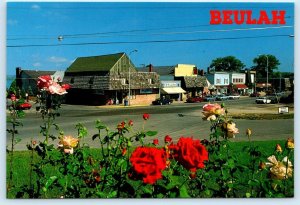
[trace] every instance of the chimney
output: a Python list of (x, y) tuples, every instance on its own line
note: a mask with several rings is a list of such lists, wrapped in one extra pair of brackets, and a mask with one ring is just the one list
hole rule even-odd
[(200, 71), (200, 76), (204, 76), (204, 70), (202, 68)]
[(21, 67), (17, 67), (16, 70), (16, 87), (17, 87), (21, 88), (22, 86), (21, 71), (22, 71)]
[(210, 71), (210, 67), (207, 68), (207, 72), (209, 75)]
[(193, 73), (194, 75), (198, 75), (198, 68), (197, 67), (193, 67)]
[(149, 72), (153, 72), (153, 66), (154, 65), (150, 64), (146, 67), (150, 68), (148, 70)]

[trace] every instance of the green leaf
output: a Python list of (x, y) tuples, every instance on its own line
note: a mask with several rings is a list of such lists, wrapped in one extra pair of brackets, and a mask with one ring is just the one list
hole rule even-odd
[(186, 186), (187, 185), (182, 185), (179, 189), (179, 194), (180, 198), (190, 198), (190, 195), (188, 194), (188, 190)]
[(170, 182), (166, 187), (167, 190), (170, 190), (177, 186), (180, 186), (182, 182), (180, 182), (180, 177), (178, 176), (171, 176), (170, 178)]
[(150, 186), (143, 186), (142, 189), (143, 193), (150, 194), (150, 196), (153, 192), (152, 186), (148, 187)]
[(96, 123), (96, 128), (100, 130), (102, 129), (106, 129), (108, 127), (104, 125), (101, 121), (97, 120)]
[(235, 161), (233, 159), (229, 159), (227, 163), (227, 166), (232, 169), (233, 168), (235, 167)]
[(96, 140), (94, 139), (99, 138), (100, 135), (98, 134), (96, 134), (92, 136), (92, 140)]
[(58, 178), (57, 176), (51, 176), (47, 181), (44, 187), (43, 186), (43, 190), (45, 193), (48, 189)]
[(146, 134), (146, 136), (151, 136), (149, 137), (154, 136), (159, 132), (155, 131), (147, 131)]
[(25, 112), (22, 110), (17, 110), (17, 115), (20, 119), (21, 118), (25, 116)]
[(14, 142), (16, 146), (16, 144), (17, 144), (22, 140), (20, 138), (16, 138)]
[(109, 194), (108, 194), (107, 198), (115, 198), (117, 195), (117, 191), (113, 191)]

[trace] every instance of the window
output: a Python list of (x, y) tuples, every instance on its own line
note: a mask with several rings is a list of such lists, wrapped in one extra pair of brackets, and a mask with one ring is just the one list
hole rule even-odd
[(121, 83), (122, 85), (126, 85), (127, 83), (126, 84), (126, 80), (127, 79), (123, 78), (119, 80), (121, 80)]
[(91, 77), (89, 81), (89, 84), (93, 84), (94, 82), (94, 77)]
[(72, 85), (75, 81), (74, 76), (73, 78), (71, 78), (70, 82)]
[(152, 84), (152, 79), (148, 79), (148, 84)]
[(216, 79), (216, 84), (221, 84), (221, 79)]

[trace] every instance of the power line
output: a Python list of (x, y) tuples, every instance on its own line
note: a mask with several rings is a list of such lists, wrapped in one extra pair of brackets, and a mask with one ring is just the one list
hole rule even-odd
[(195, 42), (208, 41), (227, 40), (249, 39), (263, 38), (276, 37), (290, 37), (291, 35), (286, 34), (283, 34), (279, 35), (275, 35), (255, 36), (235, 37), (215, 38), (211, 38), (191, 39), (169, 40), (161, 40), (141, 41), (129, 41), (109, 42), (100, 42), (80, 43), (71, 43), (65, 44), (67, 43), (61, 44), (39, 44), (19, 45), (8, 45), (5, 47), (10, 48), (16, 48), (35, 47), (46, 47), (65, 46), (75, 46), (94, 45), (100, 45), (119, 44), (138, 44), (157, 43), (165, 43), (184, 42)]
[[(246, 28), (230, 29), (226, 29), (208, 30), (188, 31), (167, 32), (159, 33), (139, 34), (126, 34), (116, 35), (119, 36), (138, 36), (145, 35), (150, 36), (165, 35), (169, 35), (188, 34), (202, 33), (221, 32), (241, 31), (258, 30), (278, 29), (287, 28), (292, 28), (295, 26), (275, 26), (273, 27), (258, 27)], [(92, 34), (85, 34), (65, 35), (60, 35), (64, 38), (86, 38), (107, 37), (114, 37), (114, 35), (102, 35), (105, 33), (94, 33)], [(48, 38), (44, 37), (38, 38), (27, 38), (23, 37), (25, 38), (10, 38), (6, 40), (16, 40), (35, 39), (57, 39), (57, 37), (55, 38), (54, 37)], [(123, 33), (121, 31), (119, 32), (110, 32), (111, 33), (115, 34), (119, 33)], [(105, 34), (109, 33), (109, 32), (105, 32), (107, 33)]]
[[(231, 9), (236, 8), (251, 9), (255, 8), (264, 9), (282, 9), (293, 8), (293, 4), (283, 3), (276, 3), (269, 6), (265, 5), (264, 6), (260, 5), (256, 5), (250, 4), (246, 2), (244, 3), (239, 3), (238, 7), (236, 4), (227, 2), (226, 5), (216, 5), (219, 3), (211, 3), (210, 6), (205, 5), (201, 5), (194, 3), (189, 3), (194, 5), (190, 6), (187, 6), (187, 2), (182, 4), (180, 2), (178, 3), (182, 5), (177, 6), (176, 7), (174, 3), (169, 3), (167, 7), (162, 5), (166, 5), (164, 4), (160, 4), (163, 6), (154, 6), (150, 4), (143, 6), (146, 4), (140, 3), (134, 4), (134, 6), (128, 5), (130, 6), (120, 6), (115, 3), (112, 3), (113, 6), (101, 6), (101, 4), (96, 4), (93, 6), (76, 6), (72, 7), (64, 6), (57, 4), (54, 6), (40, 6), (37, 10), (47, 9), (68, 10), (89, 9), (110, 9), (108, 10), (114, 9), (112, 10), (119, 9), (212, 9), (229, 8)], [(7, 6), (7, 8), (12, 9), (34, 9), (30, 6), (26, 7), (18, 6)], [(260, 4), (262, 3), (257, 3)]]

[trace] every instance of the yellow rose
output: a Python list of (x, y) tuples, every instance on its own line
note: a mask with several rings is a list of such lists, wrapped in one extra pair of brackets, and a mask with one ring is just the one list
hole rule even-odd
[(290, 138), (288, 138), (286, 144), (286, 148), (290, 149), (294, 149), (294, 139)]

